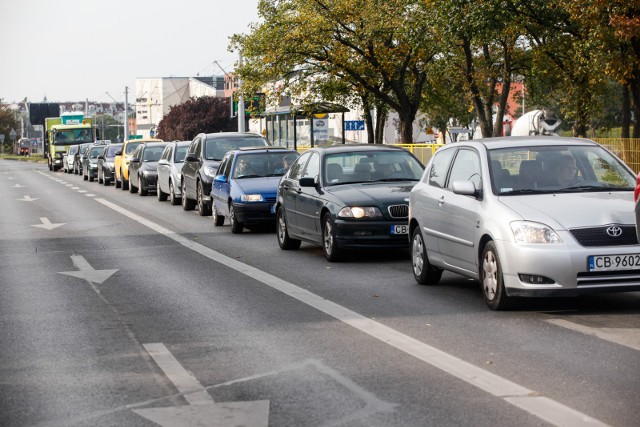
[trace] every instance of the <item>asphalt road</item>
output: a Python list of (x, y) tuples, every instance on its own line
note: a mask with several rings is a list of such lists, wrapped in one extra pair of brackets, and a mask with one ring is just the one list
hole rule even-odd
[(592, 425), (637, 426), (640, 413), (640, 293), (613, 294), (567, 299), (527, 300), (511, 312), (493, 312), (485, 307), (477, 282), (446, 273), (438, 287), (419, 287), (412, 277), (408, 252), (360, 254), (340, 263), (327, 263), (319, 248), (304, 244), (298, 251), (280, 251), (272, 229), (233, 235), (227, 226), (214, 228), (212, 220), (149, 196), (143, 197), (82, 180), (80, 176), (49, 172), (45, 165), (0, 160), (0, 426), (191, 426), (195, 425), (346, 426), (487, 426)]

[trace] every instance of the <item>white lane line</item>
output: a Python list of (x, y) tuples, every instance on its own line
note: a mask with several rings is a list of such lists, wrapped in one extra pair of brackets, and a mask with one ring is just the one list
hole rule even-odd
[(571, 427), (594, 426), (607, 426), (603, 422), (573, 409), (551, 399), (541, 396), (536, 392), (478, 367), (368, 318), (272, 275), (228, 257), (198, 243), (192, 241), (166, 228), (102, 198), (95, 198), (98, 202), (206, 257), (246, 275), (329, 315), (377, 339), (499, 398), (555, 426)]
[(152, 343), (150, 344), (143, 344), (144, 347), (157, 364), (179, 391), (191, 405), (209, 404), (214, 403), (213, 399), (196, 378), (185, 369), (169, 351), (163, 343)]
[(558, 326), (582, 333), (588, 335), (596, 336), (600, 339), (628, 347), (640, 351), (640, 329), (636, 328), (599, 328), (591, 327), (572, 322), (562, 319), (549, 319), (547, 322)]

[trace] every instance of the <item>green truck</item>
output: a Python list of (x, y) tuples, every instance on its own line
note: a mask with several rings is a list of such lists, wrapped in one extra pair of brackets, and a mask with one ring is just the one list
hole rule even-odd
[(93, 123), (93, 119), (85, 117), (83, 113), (74, 112), (72, 113), (62, 113), (59, 117), (45, 118), (45, 149), (49, 170), (56, 171), (63, 166), (63, 156), (68, 150), (70, 146), (75, 145), (94, 142), (97, 138), (97, 131)]

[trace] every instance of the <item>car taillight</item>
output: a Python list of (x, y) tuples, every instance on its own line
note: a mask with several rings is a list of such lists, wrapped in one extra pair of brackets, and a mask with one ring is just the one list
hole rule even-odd
[(634, 201), (637, 202), (640, 195), (640, 174), (639, 172), (636, 178), (636, 183), (634, 193)]

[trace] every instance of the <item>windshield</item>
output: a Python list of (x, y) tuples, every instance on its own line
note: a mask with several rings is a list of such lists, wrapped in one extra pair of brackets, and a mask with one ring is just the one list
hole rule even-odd
[(122, 147), (122, 146), (118, 144), (119, 145), (113, 145), (109, 146), (107, 153), (107, 157), (114, 157), (116, 152), (120, 151)]
[(160, 160), (163, 151), (165, 146), (164, 145), (154, 146), (148, 146), (144, 148), (143, 158), (143, 162), (156, 162)]
[(614, 190), (633, 190), (635, 186), (635, 177), (626, 166), (608, 151), (599, 146), (546, 146), (544, 147), (524, 147), (497, 149), (489, 151), (491, 181), (494, 194), (507, 195), (514, 195), (526, 193), (604, 191)]
[(227, 151), (241, 147), (264, 146), (269, 146), (267, 140), (261, 137), (231, 137), (227, 138), (217, 138), (205, 141), (205, 160), (222, 160)]
[(176, 163), (180, 163), (184, 162), (184, 160), (188, 151), (189, 145), (184, 145), (186, 146), (182, 146), (176, 147), (174, 155), (174, 162)]
[(103, 153), (104, 149), (104, 147), (92, 147), (90, 151), (89, 156), (91, 158), (96, 158)]
[(63, 130), (54, 130), (54, 145), (63, 145), (85, 143), (92, 142), (94, 141), (92, 133), (90, 129), (67, 129)]
[(408, 152), (399, 150), (387, 151), (373, 150), (369, 152), (347, 152), (326, 155), (324, 159), (324, 181), (326, 185), (334, 185), (361, 182), (417, 181), (421, 178), (424, 168), (420, 162)]
[(132, 154), (141, 142), (130, 142), (132, 143), (128, 143), (125, 150), (125, 154), (128, 155)]
[(232, 175), (235, 178), (262, 177), (273, 176), (282, 176), (289, 168), (298, 156), (298, 152), (287, 151), (286, 152), (244, 153), (237, 154)]

